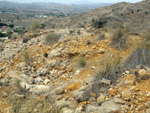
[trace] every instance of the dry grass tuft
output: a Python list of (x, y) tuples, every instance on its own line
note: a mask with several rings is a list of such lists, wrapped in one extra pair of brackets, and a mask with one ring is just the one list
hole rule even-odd
[(123, 64), (124, 66), (125, 67), (129, 69), (137, 68), (135, 67), (139, 65), (150, 66), (150, 53), (148, 49), (146, 48), (138, 48), (132, 52), (125, 60)]
[(112, 37), (110, 46), (119, 50), (123, 50), (128, 48), (128, 42), (127, 38), (129, 34), (129, 29), (126, 27), (118, 27), (114, 32)]
[(45, 39), (45, 42), (50, 45), (56, 43), (54, 42), (58, 42), (58, 41), (60, 37), (60, 36), (57, 35), (53, 33), (52, 34), (48, 34)]
[(105, 60), (104, 66), (97, 74), (100, 79), (105, 78), (110, 80), (115, 81), (118, 75), (119, 77), (120, 73), (121, 72), (119, 72), (121, 68), (121, 59), (120, 55), (118, 55), (111, 57), (107, 57), (106, 62)]

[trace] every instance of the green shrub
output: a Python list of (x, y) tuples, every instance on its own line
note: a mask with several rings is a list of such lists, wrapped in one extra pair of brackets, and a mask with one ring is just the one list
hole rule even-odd
[(10, 24), (9, 26), (10, 28), (14, 28), (14, 24)]
[(49, 44), (53, 44), (59, 40), (60, 36), (53, 33), (54, 34), (48, 34), (45, 39), (46, 43)]
[(4, 34), (0, 32), (0, 37), (6, 37), (6, 34)]
[(8, 26), (8, 25), (4, 23), (0, 23), (0, 28), (3, 26)]
[(40, 24), (40, 29), (44, 29), (45, 28), (45, 24)]
[(95, 28), (103, 28), (106, 23), (108, 22), (108, 18), (106, 17), (102, 17), (98, 19), (92, 19), (92, 26)]

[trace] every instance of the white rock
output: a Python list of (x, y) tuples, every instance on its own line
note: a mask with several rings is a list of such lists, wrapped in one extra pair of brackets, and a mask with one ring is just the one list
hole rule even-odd
[(104, 77), (101, 81), (101, 83), (105, 84), (110, 85), (111, 81), (107, 79), (104, 79)]
[(45, 79), (43, 83), (46, 85), (51, 82), (50, 81), (49, 79)]

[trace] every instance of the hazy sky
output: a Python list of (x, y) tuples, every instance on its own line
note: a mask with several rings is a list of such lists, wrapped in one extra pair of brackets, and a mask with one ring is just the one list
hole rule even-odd
[[(79, 1), (85, 1), (87, 0), (0, 0), (1, 1), (8, 1), (21, 2), (21, 3), (24, 2), (22, 3), (31, 2), (50, 2), (63, 3), (71, 3)], [(89, 0), (87, 1), (93, 2), (107, 3), (114, 3), (123, 1), (130, 2), (134, 2), (132, 3), (138, 2), (143, 0)]]

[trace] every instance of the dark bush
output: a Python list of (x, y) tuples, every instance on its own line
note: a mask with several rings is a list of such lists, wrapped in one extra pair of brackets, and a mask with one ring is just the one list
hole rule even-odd
[(88, 40), (86, 43), (86, 45), (91, 45), (92, 43), (92, 42)]
[(102, 17), (98, 19), (92, 19), (92, 26), (95, 28), (103, 28), (106, 23), (108, 22), (108, 18), (106, 17)]
[(27, 43), (30, 39), (28, 38), (23, 38), (23, 43)]
[(0, 33), (0, 37), (6, 37), (6, 34)]
[(48, 58), (46, 57), (48, 57), (48, 53), (44, 53), (44, 57)]

